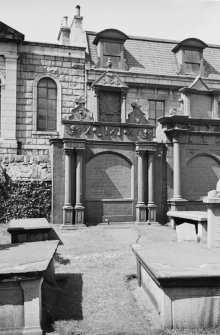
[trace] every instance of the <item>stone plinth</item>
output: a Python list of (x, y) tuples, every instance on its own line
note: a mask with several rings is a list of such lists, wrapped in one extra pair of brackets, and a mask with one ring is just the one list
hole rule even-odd
[(220, 324), (220, 263), (219, 265), (220, 250), (214, 249), (208, 251), (205, 245), (188, 242), (177, 243), (174, 241), (159, 243), (151, 242), (145, 247), (136, 244), (132, 248), (137, 260), (138, 278), (138, 282), (141, 287), (146, 298), (152, 305), (157, 312), (160, 319), (162, 328), (183, 328), (214, 327)]
[(52, 264), (54, 255), (58, 246), (59, 241), (46, 241), (44, 242), (22, 243), (23, 244), (4, 245), (0, 246), (0, 259), (1, 257), (0, 267), (0, 334), (10, 334), (19, 335), (23, 334), (34, 335), (42, 335), (41, 322), (42, 307), (41, 298), (41, 284), (46, 277), (51, 278)]
[(208, 196), (203, 199), (204, 200), (202, 201), (208, 205), (207, 214), (208, 212), (207, 231), (207, 244), (208, 248), (215, 247), (220, 247), (220, 198), (218, 197), (213, 197), (213, 198)]
[(17, 219), (11, 220), (10, 224), (9, 225), (8, 231), (11, 235), (11, 243), (22, 243), (29, 242), (42, 241), (49, 240), (49, 234), (52, 228), (52, 227), (45, 218), (35, 218), (31, 219)]

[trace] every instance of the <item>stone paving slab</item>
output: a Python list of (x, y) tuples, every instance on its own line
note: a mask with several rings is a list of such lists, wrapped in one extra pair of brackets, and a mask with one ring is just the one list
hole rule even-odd
[(15, 244), (8, 244), (0, 246), (0, 260), (1, 258), (0, 267), (0, 280), (5, 278), (6, 275), (12, 277), (19, 274), (21, 276), (29, 275), (44, 272), (47, 268), (57, 249), (59, 241), (56, 240), (52, 241), (48, 241), (27, 243)]

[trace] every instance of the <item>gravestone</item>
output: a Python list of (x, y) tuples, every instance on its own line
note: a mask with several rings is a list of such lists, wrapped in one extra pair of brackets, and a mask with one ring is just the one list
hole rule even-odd
[(176, 230), (178, 239), (178, 242), (187, 241), (193, 241), (197, 242), (197, 237), (196, 232), (195, 225), (194, 225), (190, 223), (184, 223), (176, 226)]

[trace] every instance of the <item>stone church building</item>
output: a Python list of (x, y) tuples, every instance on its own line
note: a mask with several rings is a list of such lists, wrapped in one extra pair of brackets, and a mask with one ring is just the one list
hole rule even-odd
[(72, 22), (65, 16), (59, 31), (57, 44), (31, 42), (26, 40), (23, 34), (1, 22), (0, 27), (0, 163), (14, 180), (52, 180), (52, 223), (67, 225), (96, 224), (104, 222), (166, 222), (166, 213), (168, 209), (188, 209), (199, 210), (203, 208), (202, 198), (209, 190), (214, 189), (220, 174), (220, 45), (209, 45), (199, 39), (190, 37), (182, 41), (174, 41), (130, 36), (112, 27), (99, 32), (84, 31), (80, 8), (78, 5)]

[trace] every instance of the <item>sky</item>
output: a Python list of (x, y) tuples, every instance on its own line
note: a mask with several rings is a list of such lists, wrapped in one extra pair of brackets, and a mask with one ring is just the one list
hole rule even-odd
[(83, 23), (84, 30), (86, 30), (98, 32), (108, 28), (113, 28), (118, 29), (130, 36), (139, 36), (144, 37), (168, 39), (180, 41), (186, 38), (195, 37), (200, 39), (208, 44), (216, 44), (220, 45), (220, 0), (0, 0), (0, 21), (1, 21), (24, 34), (27, 41), (32, 41), (53, 43), (57, 43), (57, 37), (63, 16), (68, 16), (70, 24), (76, 12), (75, 6), (80, 4), (81, 10), (81, 14), (84, 18)]

